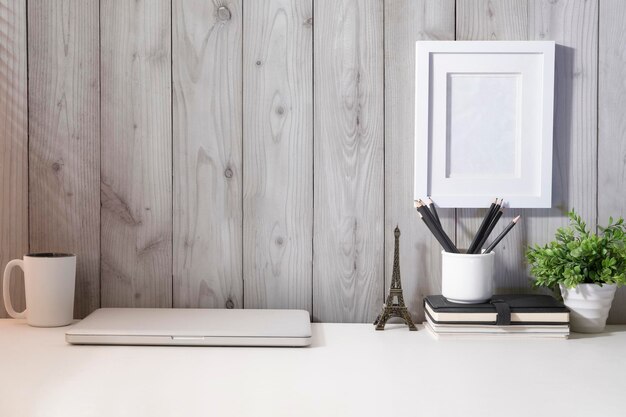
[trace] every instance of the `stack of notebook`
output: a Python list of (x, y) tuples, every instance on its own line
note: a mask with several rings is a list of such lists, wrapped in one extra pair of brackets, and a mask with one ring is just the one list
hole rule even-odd
[(569, 334), (569, 310), (554, 298), (548, 295), (526, 294), (515, 294), (511, 295), (496, 295), (488, 302), (480, 304), (460, 304), (451, 302), (439, 294), (425, 297), (424, 304), (426, 320), (425, 327), (437, 338), (490, 337), (539, 338), (567, 338)]

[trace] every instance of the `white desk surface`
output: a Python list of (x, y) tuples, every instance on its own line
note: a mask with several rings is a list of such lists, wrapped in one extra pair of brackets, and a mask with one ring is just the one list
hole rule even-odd
[(569, 340), (435, 340), (421, 327), (417, 333), (393, 324), (389, 330), (377, 332), (369, 324), (313, 324), (313, 346), (306, 348), (274, 348), (71, 346), (64, 341), (65, 328), (42, 329), (29, 327), (22, 320), (0, 320), (0, 416), (151, 416), (379, 416), (533, 416), (626, 416), (626, 326), (609, 326), (606, 333), (594, 336), (575, 335)]

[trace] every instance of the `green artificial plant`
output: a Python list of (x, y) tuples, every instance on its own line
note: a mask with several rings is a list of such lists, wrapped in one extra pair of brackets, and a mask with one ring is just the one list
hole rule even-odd
[(527, 251), (526, 256), (531, 268), (531, 275), (535, 277), (534, 286), (539, 287), (546, 287), (555, 290), (560, 283), (569, 289), (583, 283), (626, 285), (626, 227), (622, 218), (614, 222), (610, 217), (608, 227), (598, 227), (600, 233), (594, 234), (588, 230), (585, 222), (573, 210), (568, 213), (571, 225), (557, 229), (555, 240), (543, 246), (536, 245)]

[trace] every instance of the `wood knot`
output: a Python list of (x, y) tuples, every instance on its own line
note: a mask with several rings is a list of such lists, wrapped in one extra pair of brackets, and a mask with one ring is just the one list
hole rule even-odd
[(275, 111), (279, 115), (283, 115), (285, 111), (284, 107), (280, 106), (278, 106)]
[(223, 21), (227, 21), (231, 19), (231, 13), (227, 6), (219, 6), (217, 10), (217, 15), (219, 20)]
[(278, 246), (282, 246), (284, 242), (284, 241), (283, 237), (277, 237), (275, 241), (276, 245)]
[(256, 66), (261, 66), (262, 64), (263, 63), (259, 60), (256, 61)]
[(233, 309), (234, 307), (234, 302), (230, 299), (228, 299), (225, 304), (226, 308), (229, 309)]
[(304, 25), (306, 27), (310, 27), (308, 28), (312, 27), (313, 23), (313, 19), (314, 18), (310, 17), (309, 18), (305, 20)]
[(57, 162), (53, 162), (55, 163), (52, 163), (51, 167), (54, 172), (59, 172), (61, 169), (61, 164)]
[(233, 176), (233, 172), (230, 168), (226, 168), (228, 169), (225, 169), (224, 174), (226, 178), (232, 178)]

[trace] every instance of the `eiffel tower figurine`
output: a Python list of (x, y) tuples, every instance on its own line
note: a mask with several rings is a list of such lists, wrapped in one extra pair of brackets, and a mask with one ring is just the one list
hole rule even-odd
[(394, 231), (395, 240), (394, 251), (394, 259), (392, 279), (388, 296), (381, 313), (376, 319), (374, 323), (376, 330), (384, 330), (385, 323), (392, 317), (397, 317), (403, 319), (411, 331), (416, 331), (417, 329), (412, 319), (404, 302), (401, 282), (399, 260), (399, 243), (400, 231), (397, 226)]

